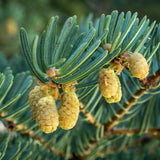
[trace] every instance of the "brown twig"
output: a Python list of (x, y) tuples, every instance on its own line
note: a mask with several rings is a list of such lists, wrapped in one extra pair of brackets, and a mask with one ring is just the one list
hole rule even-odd
[(81, 108), (80, 112), (82, 112), (86, 118), (87, 118), (89, 123), (91, 123), (91, 124), (96, 126), (101, 127), (101, 124), (96, 121), (90, 112), (87, 111), (89, 110), (83, 109), (84, 107), (81, 101), (80, 103), (80, 108)]
[(112, 117), (112, 120), (109, 122), (105, 124), (105, 130), (108, 131), (112, 129), (118, 122), (128, 111), (137, 101), (146, 91), (146, 89), (140, 89), (142, 90), (137, 90), (139, 91), (135, 92), (135, 95), (134, 93), (135, 97), (131, 97), (128, 102), (126, 105), (126, 103), (123, 105), (125, 109), (125, 110), (120, 109), (117, 114), (118, 114), (118, 118), (117, 116)]
[[(156, 138), (159, 138), (160, 136), (160, 134), (156, 135), (153, 135), (142, 138), (140, 141), (135, 141), (130, 144), (126, 144), (123, 148), (124, 149), (128, 149), (135, 146), (139, 145), (143, 145), (147, 143)], [(107, 150), (104, 150), (100, 152), (99, 151), (99, 155), (100, 157), (104, 155), (105, 154), (111, 154), (118, 150), (119, 148), (120, 147), (116, 146), (114, 147), (113, 147), (106, 151)]]
[[(128, 149), (128, 148), (138, 144), (139, 143), (144, 143), (148, 142), (148, 141), (158, 137), (160, 137), (160, 128), (151, 128), (146, 131), (143, 131), (142, 134), (147, 134), (145, 135), (151, 134), (153, 135), (145, 137), (140, 141), (136, 141), (129, 145), (124, 146), (124, 149)], [(139, 129), (134, 129), (130, 130), (126, 129), (117, 129), (115, 130), (110, 130), (109, 132), (107, 131), (104, 132), (104, 136), (100, 139), (102, 139), (108, 136), (113, 135), (123, 134), (126, 135), (132, 134), (135, 135), (139, 133)], [(78, 159), (78, 158), (81, 159), (85, 159), (88, 155), (92, 149), (96, 147), (97, 142), (96, 140), (92, 140), (91, 142), (90, 140), (90, 146), (87, 148), (86, 149), (88, 152), (82, 156), (75, 157)], [(114, 152), (119, 149), (119, 146), (115, 146), (117, 147), (114, 147), (110, 149), (106, 152), (107, 151), (101, 151), (99, 154), (99, 156), (102, 156), (107, 153), (109, 154), (110, 152), (110, 154)], [(73, 158), (71, 158), (71, 160), (76, 160)]]
[(100, 127), (101, 127), (101, 124), (96, 121), (93, 117), (91, 113), (84, 109), (82, 110), (81, 111), (88, 120), (90, 124), (91, 123), (93, 125)]
[(151, 75), (147, 77), (147, 78), (142, 80), (141, 82), (146, 89), (151, 89), (152, 87), (156, 87), (159, 81), (160, 77), (160, 69), (156, 71), (158, 72), (155, 73), (155, 75)]
[[(110, 135), (121, 134), (129, 135), (132, 134), (138, 134), (139, 133), (139, 129), (134, 129), (130, 130), (126, 129), (114, 129), (116, 130), (111, 130), (110, 133)], [(147, 130), (142, 132), (142, 134), (160, 134), (160, 128), (151, 128)], [(105, 131), (104, 134), (104, 136), (108, 136), (108, 131)]]

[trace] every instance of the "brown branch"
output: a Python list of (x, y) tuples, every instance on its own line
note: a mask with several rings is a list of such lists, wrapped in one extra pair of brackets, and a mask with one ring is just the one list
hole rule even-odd
[(137, 101), (146, 91), (146, 89), (142, 89), (137, 91), (136, 91), (134, 95), (135, 95), (135, 97), (131, 97), (128, 102), (128, 104), (125, 103), (123, 106), (124, 106), (125, 110), (119, 110), (117, 114), (118, 114), (118, 118), (117, 116), (112, 117), (112, 120), (109, 122), (105, 124), (105, 130), (108, 131), (112, 129), (118, 122), (128, 111)]
[[(139, 145), (143, 145), (147, 143), (156, 138), (160, 138), (160, 134), (156, 135), (152, 135), (147, 137), (142, 138), (140, 141), (136, 141), (132, 142), (129, 146), (128, 144), (123, 147), (123, 149), (128, 149), (135, 146)], [(99, 151), (99, 155), (100, 157), (104, 155), (105, 154), (111, 154), (118, 150), (120, 148), (117, 146), (114, 147), (109, 149), (108, 151), (104, 150), (100, 152)]]
[(91, 123), (91, 124), (96, 126), (101, 127), (101, 124), (96, 121), (90, 112), (87, 111), (89, 110), (83, 109), (84, 107), (81, 101), (80, 103), (80, 108), (81, 108), (80, 112), (82, 112), (86, 118), (87, 118), (89, 123)]
[[(148, 76), (145, 80), (141, 81), (142, 84), (144, 88), (139, 90), (135, 92), (135, 97), (131, 97), (128, 101), (130, 103), (126, 104), (126, 102), (123, 106), (125, 107), (125, 110), (119, 110), (118, 115), (119, 115), (118, 117), (116, 116), (112, 117), (112, 121), (105, 124), (104, 135), (105, 136), (100, 139), (106, 138), (104, 137), (109, 136), (115, 134), (137, 134), (139, 133), (139, 129), (127, 130), (125, 129), (113, 130), (113, 128), (118, 122), (128, 111), (137, 101), (137, 100), (142, 97), (147, 90), (152, 88), (153, 87), (157, 86), (158, 82), (159, 82), (160, 74), (160, 68), (156, 73), (155, 75)], [(144, 134), (151, 134), (160, 133), (160, 128), (156, 129), (157, 128), (152, 128), (142, 132)], [(91, 142), (90, 140), (90, 146), (85, 149), (89, 151), (90, 151), (96, 146), (98, 142), (96, 140), (92, 140)], [(91, 152), (86, 152), (88, 153), (82, 156), (78, 157), (79, 158), (83, 159), (83, 158), (87, 157), (87, 155)]]
[(146, 90), (151, 89), (151, 88), (156, 86), (158, 84), (160, 76), (160, 68), (156, 73), (155, 75), (148, 76), (147, 78), (142, 81), (141, 81), (143, 85), (144, 89), (141, 89), (135, 92), (135, 97), (131, 97), (128, 101), (130, 103), (124, 103), (124, 105), (123, 105), (125, 109), (125, 110), (120, 109), (118, 112), (118, 116), (119, 114), (118, 118), (117, 116), (113, 116), (111, 121), (105, 124), (105, 131), (108, 131), (112, 129), (118, 122), (128, 111), (130, 108), (131, 110), (132, 105), (133, 107), (134, 105), (137, 101), (137, 100), (143, 96), (146, 91)]
[(102, 125), (96, 121), (93, 117), (91, 113), (86, 110), (81, 110), (81, 111), (88, 120), (90, 124), (91, 123), (93, 125), (100, 127)]
[(156, 87), (159, 81), (160, 77), (160, 69), (156, 71), (155, 75), (151, 75), (147, 77), (147, 78), (142, 80), (141, 82), (146, 89), (151, 89), (152, 87)]
[[(150, 138), (146, 137), (145, 137), (140, 141), (133, 142), (131, 145), (128, 145), (124, 146), (124, 149), (128, 149), (128, 148), (138, 144), (139, 143), (143, 143), (143, 144), (155, 138), (160, 137), (160, 128), (151, 128), (146, 131), (143, 131), (142, 134), (147, 134), (145, 135), (152, 134), (152, 135), (148, 137)], [(131, 134), (135, 135), (139, 133), (139, 129), (134, 129), (130, 130), (126, 129), (118, 129), (114, 130), (106, 131), (105, 130), (104, 135), (100, 140), (108, 136), (119, 134), (122, 134), (127, 135)], [(95, 148), (97, 144), (97, 141), (96, 140), (92, 140), (91, 142), (90, 140), (90, 146), (87, 148), (84, 149), (88, 151), (87, 154), (85, 154), (81, 156), (76, 157), (76, 159), (84, 159), (87, 158), (87, 157), (93, 148)], [(114, 147), (108, 150), (107, 153), (112, 153), (120, 148), (118, 147), (120, 146), (115, 146), (117, 147)], [(106, 151), (101, 151), (99, 154), (99, 156), (104, 156), (102, 155), (106, 154)], [(70, 160), (75, 160), (75, 157), (74, 159), (72, 155)]]
[[(139, 133), (139, 129), (134, 129), (130, 130), (126, 129), (114, 129), (116, 130), (111, 130), (109, 133), (111, 134), (109, 135), (122, 134), (128, 135), (133, 134), (138, 134)], [(142, 134), (160, 134), (160, 128), (151, 128), (145, 131), (142, 131)], [(108, 131), (105, 131), (104, 134), (104, 136), (108, 136)]]

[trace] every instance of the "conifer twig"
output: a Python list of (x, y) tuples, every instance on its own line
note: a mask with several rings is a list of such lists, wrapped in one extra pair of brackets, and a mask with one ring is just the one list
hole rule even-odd
[[(128, 104), (124, 104), (125, 110), (119, 110), (118, 114), (119, 114), (118, 118), (117, 116), (112, 117), (112, 120), (109, 122), (105, 124), (104, 135), (100, 140), (108, 136), (116, 134), (137, 134), (139, 133), (139, 129), (134, 129), (130, 130), (124, 129), (120, 129), (114, 130), (113, 128), (118, 122), (127, 112), (137, 101), (141, 96), (143, 96), (147, 90), (152, 88), (153, 87), (157, 86), (158, 82), (159, 82), (160, 74), (160, 68), (156, 73), (155, 75), (148, 76), (146, 79), (141, 82), (144, 88), (139, 90), (135, 92), (135, 97), (131, 97)], [(143, 134), (157, 134), (159, 137), (160, 129), (160, 128), (151, 128), (146, 131), (143, 131)], [(98, 144), (97, 140), (93, 140), (91, 141), (90, 142), (90, 147), (86, 148), (87, 151), (92, 150), (95, 146), (96, 148), (97, 142)], [(79, 158), (82, 159), (85, 157), (87, 157), (88, 153), (86, 156), (86, 154), (82, 156)]]
[(83, 109), (84, 107), (82, 103), (83, 102), (80, 102), (80, 106), (81, 110), (80, 110), (88, 120), (88, 122), (92, 124), (93, 125), (100, 127), (101, 125), (101, 124), (97, 122), (90, 112), (87, 111), (89, 110)]
[[(151, 128), (147, 130), (142, 132), (142, 134), (146, 134), (146, 135), (150, 134), (152, 135), (142, 138), (142, 140), (140, 141), (136, 141), (135, 143), (135, 141), (130, 145), (128, 145), (124, 146), (124, 149), (126, 149), (135, 145), (139, 143), (145, 143), (147, 140), (147, 142), (155, 138), (160, 137), (160, 128)], [(134, 135), (139, 133), (139, 129), (135, 128), (137, 129), (127, 130), (129, 129), (119, 129), (107, 131), (104, 131), (104, 136), (99, 140), (101, 140), (106, 137), (109, 136), (119, 134), (129, 135), (130, 134), (134, 134)], [(98, 142), (95, 140), (90, 141), (90, 147), (86, 148), (86, 150), (90, 151), (94, 148), (96, 147), (97, 143)], [(119, 145), (118, 147), (114, 147), (108, 150), (107, 152), (109, 153), (113, 153), (115, 151), (119, 149)], [(99, 154), (99, 156), (105, 155), (106, 151), (101, 151)], [(88, 154), (83, 154), (85, 155), (78, 157), (81, 159), (82, 159), (88, 156)], [(91, 152), (86, 152), (89, 153)], [(74, 160), (73, 158), (72, 160)]]
[(100, 127), (101, 125), (101, 124), (97, 122), (94, 118), (91, 113), (84, 109), (82, 110), (81, 111), (88, 120), (90, 124), (91, 123), (93, 125)]
[(155, 75), (148, 76), (145, 80), (141, 81), (143, 85), (144, 88), (137, 91), (136, 91), (134, 95), (135, 95), (135, 97), (131, 97), (128, 101), (130, 103), (124, 103), (124, 105), (123, 105), (125, 109), (125, 110), (120, 109), (117, 114), (120, 116), (116, 117), (118, 116), (113, 116), (111, 121), (105, 124), (105, 131), (108, 131), (112, 129), (118, 122), (128, 111), (137, 101), (140, 98), (145, 94), (146, 90), (151, 89), (151, 88), (156, 86), (158, 84), (160, 76), (160, 68), (155, 74)]
[(122, 106), (124, 106), (125, 110), (119, 110), (117, 114), (119, 115), (117, 116), (113, 116), (110, 122), (106, 123), (105, 126), (105, 131), (108, 131), (112, 129), (118, 122), (128, 111), (137, 101), (146, 91), (146, 89), (142, 89), (137, 91), (136, 91), (134, 95), (135, 95), (135, 97), (131, 97), (128, 102), (130, 103), (126, 104), (126, 103)]
[[(137, 129), (130, 129), (132, 130), (126, 129), (115, 129), (114, 131), (114, 129), (110, 131), (110, 135), (121, 134), (129, 135), (130, 134), (138, 134), (139, 133), (139, 129), (135, 128)], [(160, 128), (151, 128), (147, 130), (142, 132), (142, 134), (160, 134)], [(104, 136), (108, 136), (108, 132), (106, 132), (105, 131)]]
[[(49, 143), (45, 142), (45, 139), (36, 134), (36, 135), (33, 136), (32, 135), (35, 133), (32, 131), (34, 130), (26, 131), (28, 129), (23, 125), (22, 124), (16, 125), (16, 121), (15, 120), (11, 118), (8, 118), (3, 120), (5, 121), (9, 124), (6, 126), (6, 129), (11, 131), (11, 132), (15, 130), (13, 129), (15, 129), (21, 132), (19, 133), (22, 135), (23, 135), (31, 137), (35, 140), (39, 141), (39, 143), (47, 149), (48, 149), (52, 152), (56, 153), (55, 154), (64, 156), (64, 152), (63, 151), (59, 152), (61, 151), (57, 151), (55, 152), (55, 147), (51, 146)], [(5, 113), (1, 111), (0, 113), (0, 117), (6, 116), (5, 115)], [(71, 156), (70, 154), (69, 156)]]

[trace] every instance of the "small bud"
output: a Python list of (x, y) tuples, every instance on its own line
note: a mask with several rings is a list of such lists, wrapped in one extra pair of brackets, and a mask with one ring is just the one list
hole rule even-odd
[(57, 42), (55, 45), (55, 47), (58, 47), (59, 46)]
[(55, 68), (49, 68), (46, 72), (46, 74), (50, 77), (54, 77), (58, 74), (58, 70)]
[(106, 50), (110, 51), (111, 47), (111, 44), (107, 43), (103, 45), (103, 49)]

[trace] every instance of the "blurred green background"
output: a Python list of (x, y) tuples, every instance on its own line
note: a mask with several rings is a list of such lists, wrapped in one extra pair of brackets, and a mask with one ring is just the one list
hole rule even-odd
[(42, 30), (48, 21), (51, 16), (59, 15), (60, 19), (59, 24), (62, 25), (65, 19), (73, 15), (77, 15), (79, 21), (81, 16), (86, 17), (89, 13), (93, 13), (95, 18), (99, 16), (103, 13), (110, 14), (112, 10), (118, 10), (119, 12), (123, 11), (125, 12), (129, 10), (133, 12), (138, 12), (140, 18), (146, 15), (151, 21), (156, 20), (160, 23), (160, 0), (136, 0), (138, 1), (132, 0), (0, 0), (0, 51), (9, 57), (14, 54), (20, 52), (19, 49), (20, 42), (19, 37), (19, 28), (24, 25), (29, 34), (29, 38), (32, 39), (36, 32), (38, 35)]

